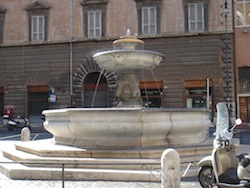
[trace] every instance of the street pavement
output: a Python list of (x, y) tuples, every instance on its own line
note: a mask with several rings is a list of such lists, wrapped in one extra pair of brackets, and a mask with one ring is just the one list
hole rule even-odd
[[(13, 180), (0, 173), (0, 188), (53, 188), (109, 188), (161, 188), (161, 182), (128, 182), (106, 181), (66, 181), (63, 183), (62, 181), (40, 180)], [(6, 131), (0, 131), (0, 143), (9, 140), (20, 140), (19, 133), (20, 135), (20, 130), (16, 130), (12, 132)], [(201, 187), (198, 181), (197, 177), (193, 177), (189, 178), (185, 178), (181, 179), (181, 188), (199, 188)], [(38, 139), (51, 138), (52, 135), (44, 131), (36, 131), (32, 130), (31, 138)], [(242, 131), (243, 133), (239, 137), (241, 144), (246, 144), (247, 148), (243, 148), (244, 151), (249, 150), (249, 137), (250, 131)], [(10, 137), (14, 135), (17, 137)]]
[[(155, 182), (127, 182), (105, 181), (65, 181), (64, 183), (61, 181), (54, 181), (48, 180), (50, 181), (40, 180), (13, 180), (8, 178), (4, 175), (0, 173), (0, 188), (161, 188), (161, 183)], [(197, 178), (188, 178), (186, 179), (181, 181), (181, 188), (199, 188), (201, 187), (197, 181)]]

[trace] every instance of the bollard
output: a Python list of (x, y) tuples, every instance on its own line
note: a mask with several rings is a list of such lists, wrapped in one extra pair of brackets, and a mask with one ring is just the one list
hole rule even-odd
[(161, 178), (161, 188), (180, 188), (180, 159), (179, 155), (177, 151), (173, 149), (168, 149), (164, 151), (161, 157), (161, 171), (162, 169)]
[(22, 127), (21, 134), (21, 141), (29, 141), (30, 139), (30, 129), (28, 127), (24, 127), (23, 129)]

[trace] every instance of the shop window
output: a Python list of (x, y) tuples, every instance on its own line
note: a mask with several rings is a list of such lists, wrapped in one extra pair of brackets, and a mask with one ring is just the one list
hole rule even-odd
[(84, 103), (84, 107), (107, 107), (108, 102), (107, 97), (107, 83), (106, 79), (102, 74), (100, 78), (100, 73), (98, 72), (94, 72), (96, 73), (92, 73), (88, 74), (84, 80)]
[(250, 91), (250, 67), (239, 67), (238, 71), (239, 75), (239, 92), (242, 93), (247, 93), (245, 92), (249, 93)]
[(185, 95), (186, 107), (189, 108), (203, 108), (212, 109), (212, 80), (193, 80), (189, 81), (185, 81)]
[(161, 82), (140, 82), (140, 85), (139, 85), (141, 92), (141, 104), (146, 107), (162, 107), (162, 101), (163, 83)]
[(48, 86), (28, 86), (28, 115), (31, 121), (35, 121), (33, 120), (36, 119), (36, 121), (40, 121), (42, 111), (49, 108), (48, 99), (49, 90)]

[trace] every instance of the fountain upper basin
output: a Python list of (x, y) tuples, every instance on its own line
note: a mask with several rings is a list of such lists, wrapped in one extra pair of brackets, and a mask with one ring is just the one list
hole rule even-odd
[(148, 50), (109, 50), (111, 51), (107, 51), (96, 53), (93, 57), (94, 61), (96, 61), (101, 69), (105, 69), (111, 71), (120, 71), (133, 70), (133, 71), (137, 70), (146, 69), (153, 69), (160, 64), (160, 63), (164, 57), (163, 54), (156, 52)]
[(54, 110), (46, 110), (42, 112), (46, 117), (44, 124), (45, 129), (54, 135), (55, 144), (60, 144), (73, 146), (83, 148), (116, 148), (120, 149), (125, 148), (149, 147), (175, 145), (181, 145), (196, 144), (205, 140), (210, 122), (208, 115), (208, 111), (204, 109), (184, 109), (144, 108), (140, 107), (136, 108), (117, 108), (73, 108)]

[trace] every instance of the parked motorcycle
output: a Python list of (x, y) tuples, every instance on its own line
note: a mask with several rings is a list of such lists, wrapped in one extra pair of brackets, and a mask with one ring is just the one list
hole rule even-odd
[(5, 127), (6, 125), (9, 131), (13, 131), (15, 129), (21, 129), (25, 127), (28, 127), (31, 131), (31, 125), (30, 127), (28, 118), (21, 116), (17, 116), (17, 118), (11, 119), (9, 115), (3, 115), (3, 120)]
[(226, 103), (218, 103), (216, 107), (217, 107), (217, 122), (214, 142), (213, 143), (213, 147), (212, 154), (202, 159), (198, 164), (201, 168), (199, 172), (198, 177), (200, 184), (203, 188), (210, 188), (216, 186), (222, 188), (230, 188), (234, 187), (243, 188), (250, 188), (250, 155), (246, 154), (242, 154), (239, 156), (236, 155), (236, 150), (237, 146), (236, 141), (238, 141), (232, 138), (235, 134), (234, 130), (236, 126), (242, 123), (241, 119), (236, 119), (235, 124), (231, 127), (229, 127), (229, 112)]

